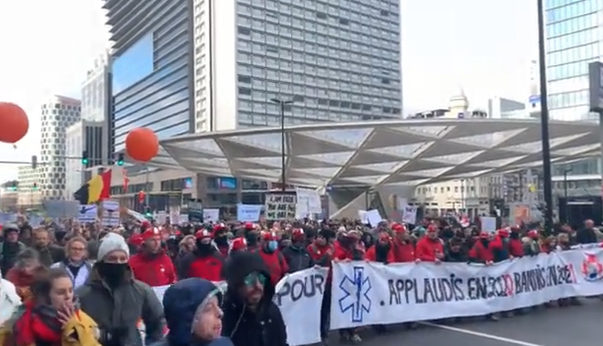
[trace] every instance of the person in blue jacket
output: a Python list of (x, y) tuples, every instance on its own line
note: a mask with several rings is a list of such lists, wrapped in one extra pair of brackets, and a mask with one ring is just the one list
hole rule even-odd
[(221, 309), (222, 299), (222, 293), (218, 287), (208, 280), (197, 278), (189, 278), (178, 282), (167, 289), (163, 298), (164, 313), (169, 331), (165, 339), (151, 346), (234, 346), (229, 338), (221, 337), (223, 313)]

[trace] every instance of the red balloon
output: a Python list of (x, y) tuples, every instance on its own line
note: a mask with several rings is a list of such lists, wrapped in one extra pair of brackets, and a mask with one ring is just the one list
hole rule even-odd
[(27, 115), (21, 107), (12, 103), (8, 103), (0, 102), (0, 142), (14, 144), (23, 138), (24, 138), (28, 131), (29, 127), (29, 123)]
[(154, 158), (158, 154), (159, 148), (159, 142), (155, 133), (151, 130), (147, 128), (136, 128), (128, 133), (125, 142), (126, 154), (133, 159), (140, 162), (147, 162)]

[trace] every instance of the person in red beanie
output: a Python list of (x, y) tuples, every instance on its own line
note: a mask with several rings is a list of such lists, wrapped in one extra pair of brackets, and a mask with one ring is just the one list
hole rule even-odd
[(141, 251), (130, 258), (129, 263), (135, 278), (153, 287), (168, 285), (175, 283), (177, 280), (175, 269), (172, 260), (165, 252), (161, 245), (161, 235), (158, 229), (154, 228), (148, 228), (141, 236), (143, 243), (140, 248)]
[(416, 260), (415, 255), (415, 247), (412, 240), (411, 236), (404, 225), (400, 224), (395, 224), (391, 226), (394, 233), (394, 238), (392, 242), (392, 250), (394, 258), (394, 262), (401, 263), (409, 262), (413, 262)]
[(431, 224), (427, 227), (426, 236), (422, 238), (417, 242), (415, 252), (416, 258), (422, 261), (429, 262), (433, 262), (440, 263), (444, 258), (444, 249), (442, 240), (439, 238), (438, 229), (435, 225)]
[(230, 245), (228, 241), (228, 236), (227, 234), (229, 230), (227, 226), (222, 223), (214, 225), (212, 230), (213, 232), (213, 240), (217, 247), (221, 255), (225, 258), (227, 257), (230, 249)]
[(247, 245), (249, 251), (257, 251), (260, 247), (259, 234), (256, 225), (250, 222), (248, 222), (244, 224), (243, 230)]
[(181, 279), (195, 277), (205, 279), (213, 282), (217, 282), (223, 280), (223, 273), (224, 259), (215, 245), (212, 243), (213, 235), (210, 231), (203, 229), (196, 232), (195, 236), (196, 240), (196, 246), (192, 253), (186, 256), (179, 265), (179, 275)]
[(378, 236), (377, 242), (371, 247), (367, 251), (365, 256), (365, 260), (370, 261), (384, 263), (386, 264), (395, 262), (395, 258), (393, 250), (392, 242), (391, 238), (387, 232), (381, 232)]

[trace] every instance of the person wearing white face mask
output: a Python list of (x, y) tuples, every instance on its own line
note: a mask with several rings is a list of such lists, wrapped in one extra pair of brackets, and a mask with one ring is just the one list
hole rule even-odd
[(9, 281), (1, 278), (2, 276), (0, 272), (0, 327), (7, 320), (10, 318), (14, 311), (21, 303), (21, 298), (18, 296), (15, 285)]

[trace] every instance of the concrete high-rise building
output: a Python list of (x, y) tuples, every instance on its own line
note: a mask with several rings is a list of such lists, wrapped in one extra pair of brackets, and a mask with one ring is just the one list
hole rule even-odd
[(30, 165), (18, 166), (18, 199), (17, 204), (20, 208), (27, 207), (39, 207), (42, 203), (43, 199), (45, 199), (42, 191), (46, 189), (41, 183), (41, 177), (44, 172), (42, 166), (40, 165), (35, 169)]
[[(166, 6), (159, 2), (130, 2), (106, 0), (104, 6), (107, 10), (114, 43), (112, 57), (112, 129), (115, 151), (123, 151), (125, 135), (134, 127), (146, 126), (155, 130), (161, 139), (186, 133), (228, 130), (244, 127), (275, 126), (281, 122), (280, 108), (272, 99), (294, 102), (285, 106), (285, 125), (317, 122), (378, 120), (402, 117), (402, 104), (399, 0), (364, 1), (356, 0), (335, 3), (325, 0), (294, 2), (282, 0), (264, 0), (260, 3), (250, 0), (231, 0), (225, 1), (191, 0), (173, 2)], [(195, 184), (207, 179), (187, 172), (175, 171), (169, 174), (162, 172), (149, 174), (148, 179), (153, 193), (163, 192), (169, 179), (184, 179), (193, 176)], [(148, 177), (144, 174), (128, 174), (131, 191), (124, 192), (134, 198), (136, 184), (144, 184)], [(203, 185), (194, 187), (193, 191), (204, 191), (212, 187)], [(122, 185), (123, 178), (115, 177), (115, 186)], [(143, 15), (145, 25), (129, 25), (140, 21)], [(213, 177), (228, 179), (233, 177)]]
[(86, 151), (89, 160), (87, 167), (79, 160), (75, 159), (70, 159), (66, 161), (66, 172), (65, 176), (66, 180), (66, 195), (68, 199), (87, 181), (91, 178), (93, 172), (85, 169), (91, 167), (97, 167), (103, 165), (106, 160), (103, 155), (106, 151), (103, 145), (104, 132), (105, 132), (104, 122), (81, 121), (74, 124), (67, 129), (66, 151), (66, 155), (71, 158), (78, 158)]
[(66, 161), (69, 159), (66, 154), (66, 138), (67, 128), (80, 121), (81, 105), (79, 100), (63, 96), (54, 95), (45, 100), (41, 107), (42, 114), (40, 160), (41, 164), (39, 168), (39, 186), (43, 199), (57, 200), (70, 199), (65, 193), (66, 177)]
[(102, 146), (102, 150), (95, 159), (100, 159), (102, 165), (109, 164), (112, 158), (112, 149), (110, 143), (110, 120), (111, 116), (110, 101), (111, 84), (110, 75), (109, 55), (108, 52), (99, 57), (94, 63), (94, 67), (87, 72), (86, 79), (82, 85), (81, 94), (81, 120), (90, 123), (97, 123), (92, 126), (97, 126), (102, 125), (103, 129)]
[(400, 53), (400, 15), (399, 0), (366, 1), (356, 0), (335, 3), (327, 0), (313, 0), (298, 2), (279, 0), (264, 0), (261, 5), (251, 0), (212, 1), (194, 0), (195, 122), (196, 132), (223, 130), (256, 126), (274, 126), (280, 123), (280, 107), (270, 101), (276, 99), (294, 102), (285, 110), (285, 124), (292, 125), (315, 122), (338, 121), (356, 121), (395, 118), (401, 118), (402, 101)]

